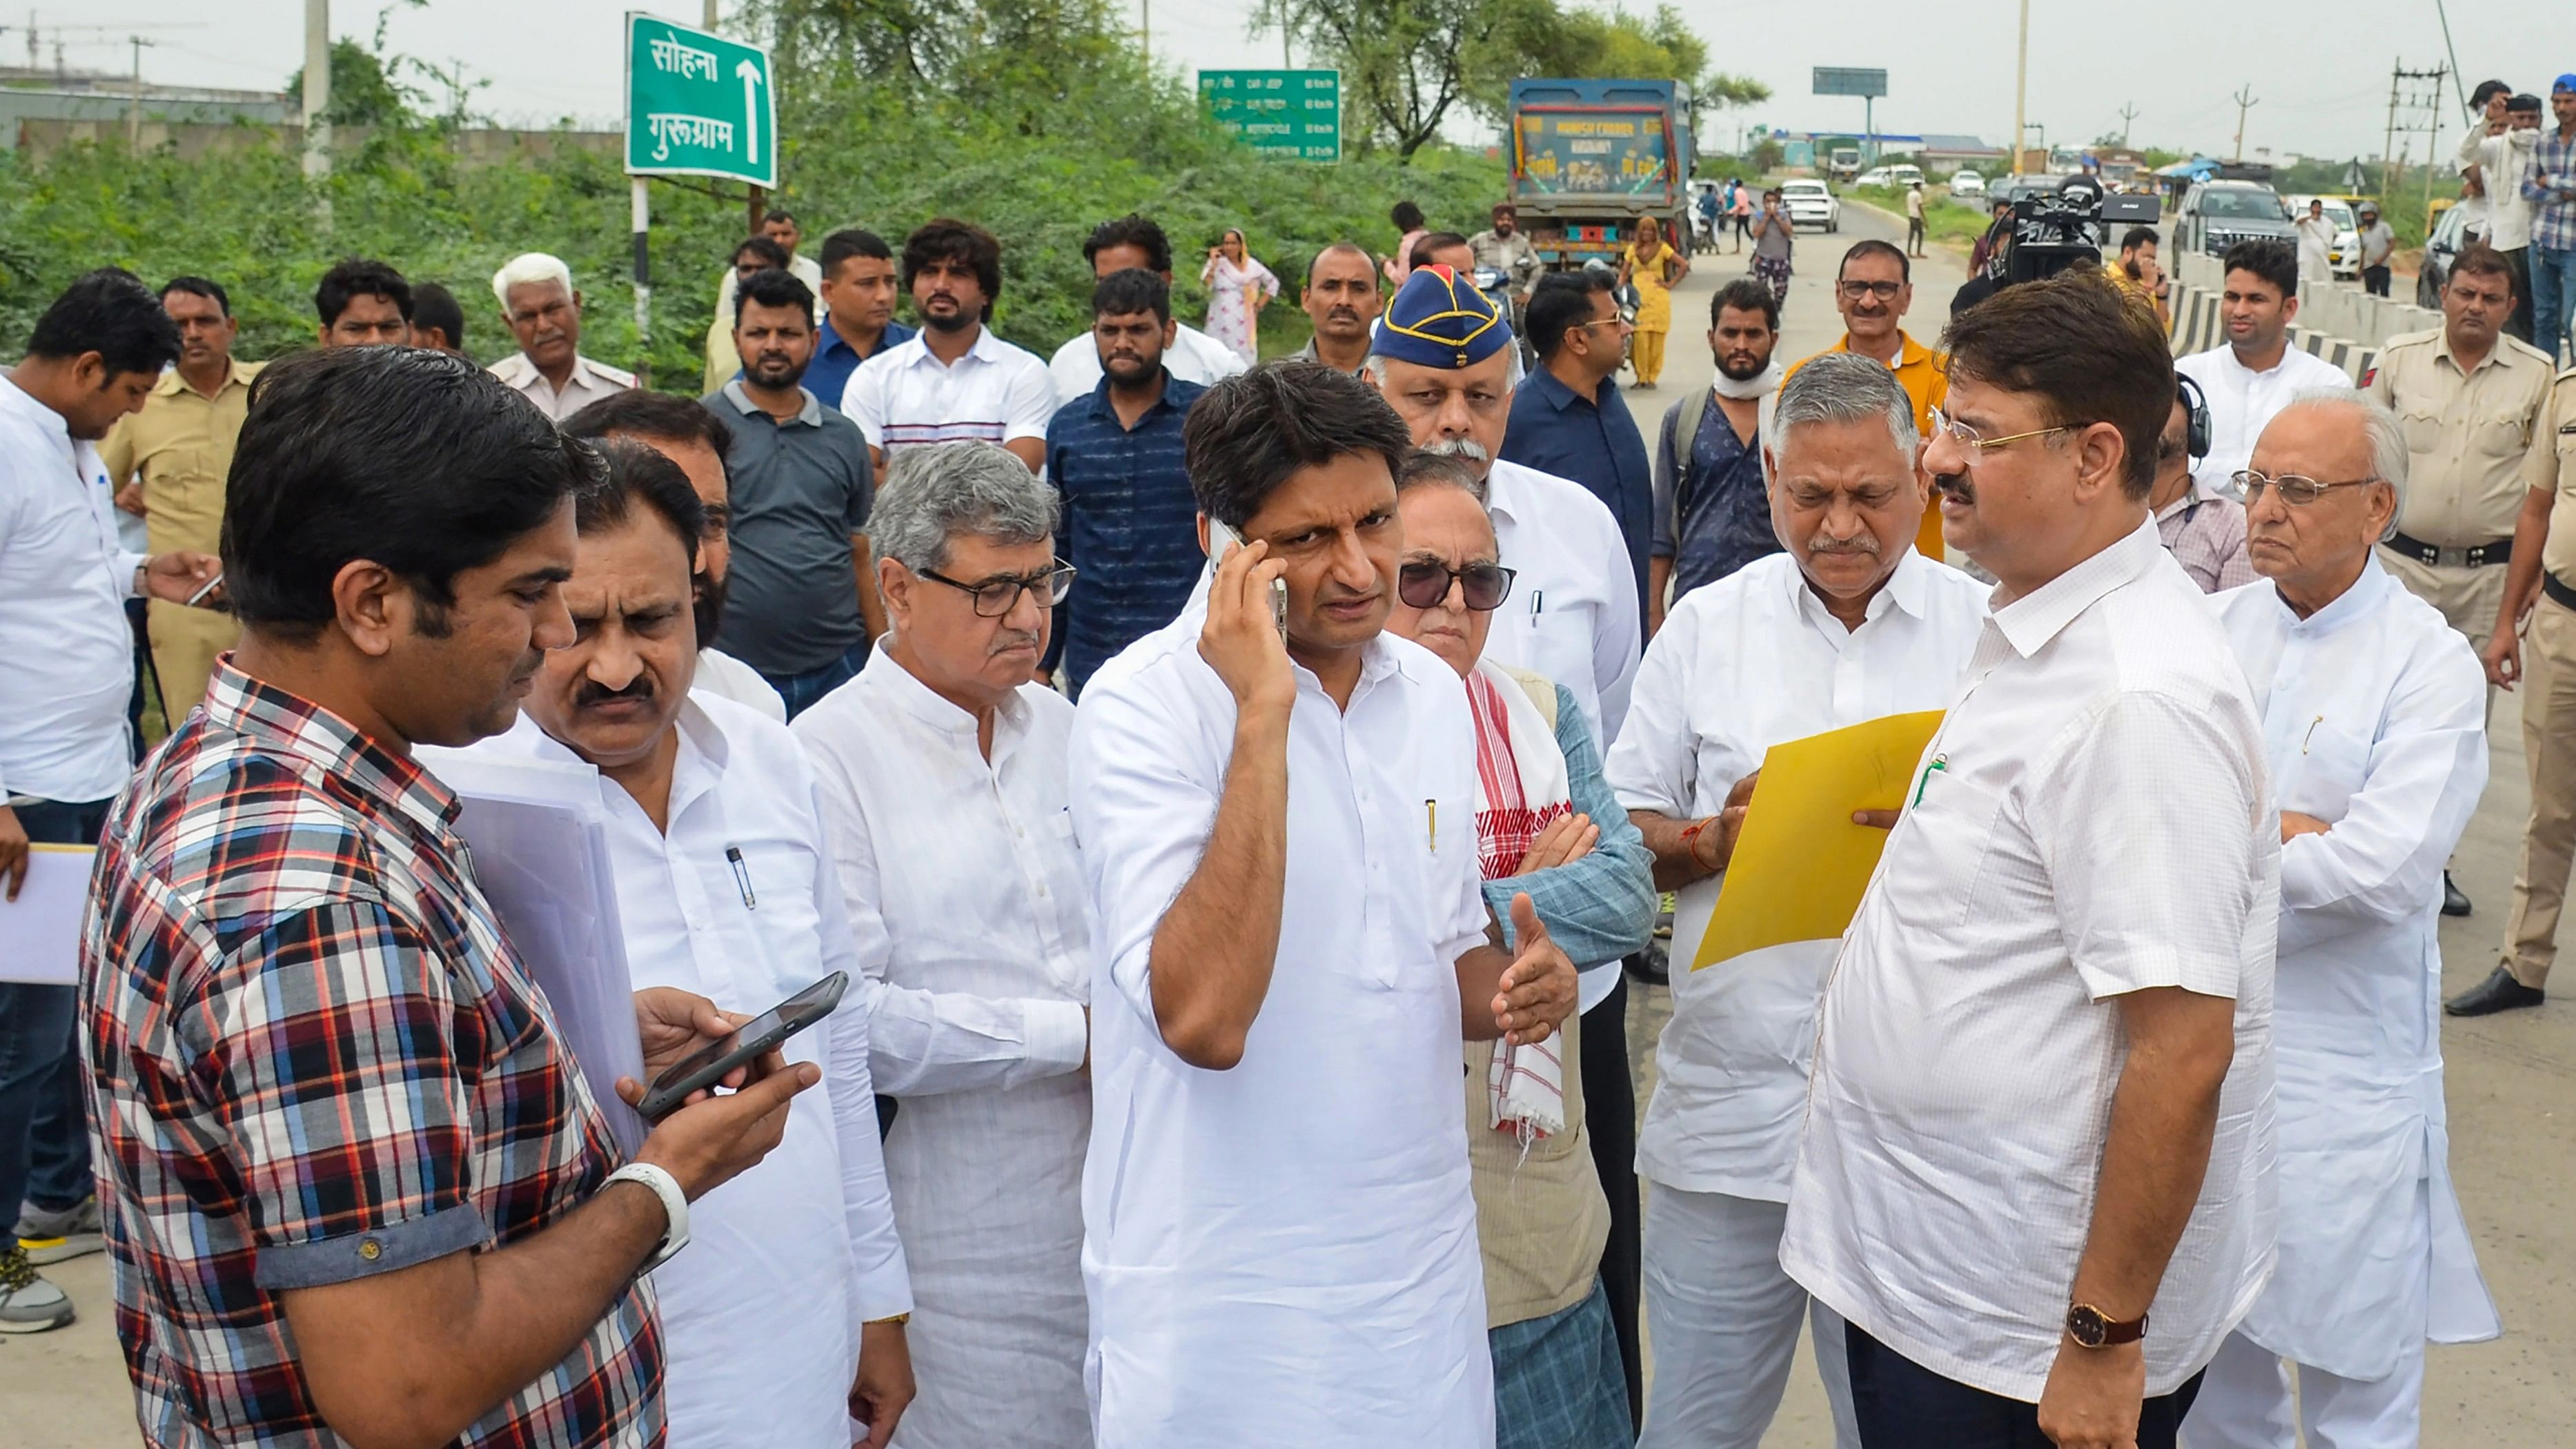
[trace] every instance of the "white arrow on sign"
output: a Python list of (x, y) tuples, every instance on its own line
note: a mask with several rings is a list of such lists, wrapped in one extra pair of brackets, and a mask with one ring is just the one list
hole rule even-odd
[(757, 94), (760, 82), (760, 68), (747, 57), (738, 63), (735, 74), (742, 80), (745, 97), (748, 164), (759, 165), (760, 145)]

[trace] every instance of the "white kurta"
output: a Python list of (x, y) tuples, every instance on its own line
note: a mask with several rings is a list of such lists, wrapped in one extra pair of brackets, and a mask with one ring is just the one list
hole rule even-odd
[(1495, 460), (1488, 475), (1489, 507), (1502, 560), (1517, 572), (1512, 595), (1494, 615), (1484, 658), (1499, 664), (1524, 668), (1572, 691), (1597, 742), (1606, 754), (1623, 725), (1642, 650), (1636, 581), (1617, 522), (1605, 504), (1580, 484), (1506, 460)]
[[(1624, 806), (1694, 819), (1718, 814), (1733, 783), (1760, 767), (1770, 746), (1887, 715), (1945, 708), (1955, 695), (1986, 616), (1986, 586), (1909, 548), (1856, 631), (1834, 620), (1788, 553), (1772, 554), (1679, 599), (1646, 653), (1621, 739), (1608, 753), (1605, 775)], [(1722, 874), (1683, 887), (1675, 896), (1673, 1014), (1658, 1043), (1658, 1081), (1638, 1136), (1638, 1169), (1657, 1184), (1785, 1203), (1795, 1161), (1820, 995), (1839, 940), (1790, 942), (1696, 971), (1688, 969), (1723, 885)]]
[[(854, 1439), (846, 1405), (858, 1358), (860, 1324), (912, 1309), (881, 1157), (869, 1070), (869, 1017), (854, 992), (832, 1016), (786, 1043), (789, 1060), (821, 1062), (825, 1081), (796, 1098), (783, 1140), (759, 1164), (691, 1204), (690, 1244), (655, 1273), (666, 1347), (665, 1396), (669, 1449), (845, 1449)], [(634, 986), (693, 990), (729, 1010), (759, 1013), (837, 969), (859, 977), (835, 877), (824, 852), (813, 777), (785, 728), (725, 699), (695, 693), (683, 708), (665, 832), (613, 781), (600, 777), (626, 955)], [(523, 712), (512, 731), (472, 747), (475, 754), (581, 763)], [(740, 849), (756, 905), (747, 903), (726, 851)]]
[(2256, 696), (2280, 809), (2328, 821), (2329, 833), (2295, 837), (2282, 847), (2280, 935), (2274, 1013), (2280, 1203), (2277, 1270), (2240, 1331), (2267, 1350), (2352, 1380), (2383, 1379), (2414, 1344), (2487, 1340), (2500, 1332), (2448, 1173), (2439, 1025), (2441, 871), (2476, 805), (2488, 773), (2483, 672), (2463, 639), (2370, 557), (2352, 589), (2304, 621), (2295, 617), (2268, 580), (2218, 596), (2225, 628)]
[(1095, 1128), (1084, 1180), (1084, 1266), (1092, 1303), (1091, 1375), (1099, 1443), (1119, 1449), (1310, 1449), (1491, 1449), (1494, 1407), (1479, 1254), (1462, 1117), (1456, 958), (1485, 938), (1474, 817), (1476, 755), (1463, 683), (1436, 655), (1390, 634), (1373, 641), (1345, 713), (1303, 669), (1289, 728), (1284, 921), (1272, 979), (1238, 1065), (1225, 1072), (1187, 1066), (1160, 1037), (1151, 1003), (1150, 954), (1163, 914), (1199, 864), (1227, 773), (1236, 712), (1230, 692), (1195, 649), (1205, 605), (1200, 602), (1111, 661), (1086, 686), (1073, 736), (1073, 814), (1102, 930), (1095, 968)]
[(909, 1335), (920, 1394), (902, 1420), (896, 1442), (908, 1449), (1080, 1449), (1092, 1442), (1081, 1372), (1088, 1323), (1080, 1269), (1081, 1173), (1092, 1108), (1085, 1058), (1091, 939), (1089, 904), (1067, 812), (1066, 762), (1074, 710), (1059, 694), (1027, 684), (997, 714), (989, 763), (978, 746), (974, 716), (930, 690), (881, 648), (858, 676), (798, 716), (792, 730), (811, 758), (872, 1014), (870, 1063), (878, 1089), (901, 1104), (884, 1146), (897, 1223), (907, 1250), (916, 1305)]

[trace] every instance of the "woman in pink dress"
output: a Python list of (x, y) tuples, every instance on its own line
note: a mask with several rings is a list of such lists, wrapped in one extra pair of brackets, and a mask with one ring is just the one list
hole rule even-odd
[(1249, 257), (1242, 231), (1236, 227), (1224, 231), (1220, 244), (1211, 248), (1201, 278), (1210, 290), (1205, 332), (1234, 350), (1249, 365), (1258, 362), (1256, 327), (1258, 310), (1280, 291), (1280, 282), (1266, 266)]

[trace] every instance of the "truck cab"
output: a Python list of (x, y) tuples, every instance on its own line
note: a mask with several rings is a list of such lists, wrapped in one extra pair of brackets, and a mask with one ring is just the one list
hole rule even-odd
[(1637, 218), (1655, 215), (1677, 246), (1686, 245), (1693, 151), (1686, 86), (1670, 80), (1588, 79), (1518, 79), (1511, 81), (1508, 100), (1513, 201), (1522, 227), (1543, 261), (1553, 269), (1577, 268), (1594, 257), (1615, 262), (1634, 235)]
[(1857, 146), (1837, 146), (1829, 154), (1829, 170), (1834, 180), (1849, 183), (1858, 178), (1861, 168), (1861, 152)]

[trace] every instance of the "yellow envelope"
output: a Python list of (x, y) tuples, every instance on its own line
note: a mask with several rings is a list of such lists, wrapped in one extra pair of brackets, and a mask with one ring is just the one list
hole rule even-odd
[(1916, 767), (1943, 719), (1943, 710), (1889, 716), (1773, 746), (1767, 753), (1716, 906), (1693, 960), (1693, 970), (1780, 943), (1838, 938), (1853, 920), (1889, 832), (1851, 822), (1854, 811), (1902, 808)]

